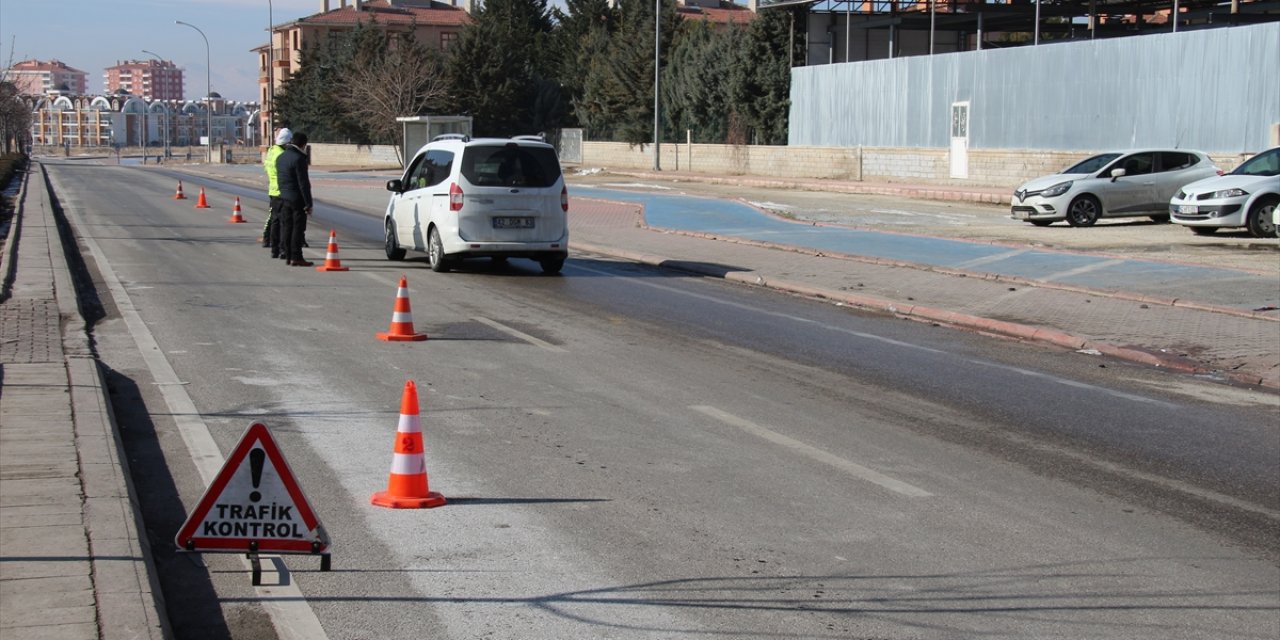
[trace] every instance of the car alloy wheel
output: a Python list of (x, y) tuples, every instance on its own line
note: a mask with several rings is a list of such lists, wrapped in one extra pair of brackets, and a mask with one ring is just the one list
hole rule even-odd
[(1092, 226), (1100, 216), (1100, 205), (1097, 199), (1090, 195), (1082, 195), (1075, 198), (1068, 207), (1067, 220), (1071, 226), (1080, 227)]

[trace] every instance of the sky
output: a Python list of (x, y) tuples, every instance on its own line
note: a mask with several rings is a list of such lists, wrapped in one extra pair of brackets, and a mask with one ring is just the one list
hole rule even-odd
[[(320, 12), (323, 0), (0, 0), (0, 70), (25, 59), (58, 60), (87, 74), (89, 94), (102, 94), (104, 69), (123, 61), (153, 59), (142, 51), (149, 50), (184, 69), (185, 98), (197, 99), (205, 95), (206, 83), (228, 100), (253, 101), (258, 97), (259, 59), (251, 50), (268, 42), (267, 25), (285, 23)], [(194, 28), (176, 24), (177, 19), (195, 25), (208, 37), (211, 66), (206, 64), (205, 42)], [(340, 0), (330, 0), (331, 7), (338, 8)]]

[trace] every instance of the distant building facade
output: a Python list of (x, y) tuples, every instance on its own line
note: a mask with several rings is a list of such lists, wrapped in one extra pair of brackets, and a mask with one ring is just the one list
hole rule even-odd
[(321, 12), (271, 27), (271, 43), (252, 50), (259, 55), (259, 98), (264, 107), (259, 125), (264, 132), (269, 129), (274, 96), (285, 82), (301, 69), (304, 49), (320, 46), (364, 23), (376, 22), (379, 27), (391, 33), (412, 33), (421, 45), (447, 50), (457, 39), (463, 27), (471, 21), (472, 0), (454, 0), (447, 2), (426, 0), (320, 0)]
[[(202, 138), (209, 137), (214, 145), (225, 144), (261, 145), (258, 127), (259, 104), (223, 100), (216, 92), (206, 99), (197, 101), (169, 100), (149, 100), (121, 91), (106, 96), (76, 95), (54, 91), (44, 95), (24, 95), (22, 99), (32, 112), (31, 140), (35, 146), (81, 147), (142, 147), (165, 148), (200, 145)], [(211, 137), (208, 127), (212, 124)]]
[(118, 63), (114, 66), (106, 68), (104, 74), (105, 93), (113, 94), (121, 90), (148, 100), (182, 100), (184, 96), (184, 75), (182, 70), (171, 61), (151, 60), (131, 60)]
[(71, 67), (58, 60), (45, 61), (35, 60), (26, 60), (18, 63), (9, 68), (6, 73), (8, 79), (15, 84), (20, 94), (29, 95), (43, 95), (51, 91), (61, 90), (76, 94), (83, 94), (87, 92), (87, 73)]

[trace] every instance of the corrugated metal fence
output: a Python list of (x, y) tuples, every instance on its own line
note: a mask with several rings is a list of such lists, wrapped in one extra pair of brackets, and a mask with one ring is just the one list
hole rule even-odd
[(789, 145), (827, 146), (948, 147), (952, 103), (969, 101), (968, 148), (1065, 150), (1173, 146), (1217, 152), (1250, 152), (1268, 147), (1271, 128), (1280, 122), (1280, 22), (1260, 25), (903, 58), (796, 68), (792, 75)]

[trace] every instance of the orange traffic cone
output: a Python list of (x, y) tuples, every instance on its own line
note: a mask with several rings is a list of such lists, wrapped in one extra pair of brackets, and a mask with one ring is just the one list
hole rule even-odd
[(211, 208), (206, 199), (205, 190), (201, 186), (197, 202), (194, 208)]
[(376, 506), (392, 508), (430, 508), (445, 505), (447, 500), (442, 494), (430, 491), (419, 415), (419, 402), (414, 381), (407, 381), (402, 396), (400, 414), (387, 490), (374, 493), (371, 498), (371, 503)]
[(330, 236), (327, 249), (326, 259), (323, 265), (315, 267), (317, 271), (348, 271), (348, 268), (341, 265), (338, 253), (339, 252), (336, 240), (336, 230), (331, 230)]
[(236, 196), (232, 212), (232, 216), (229, 221), (229, 223), (243, 223), (247, 222), (241, 215), (240, 197)]
[(406, 278), (402, 275), (400, 280), (391, 323), (388, 332), (377, 332), (376, 337), (381, 340), (388, 341), (418, 341), (425, 340), (429, 337), (424, 333), (416, 333), (413, 325)]
[(179, 180), (177, 185), (177, 189), (173, 199), (177, 200), (186, 199), (186, 197), (183, 192), (182, 182)]

